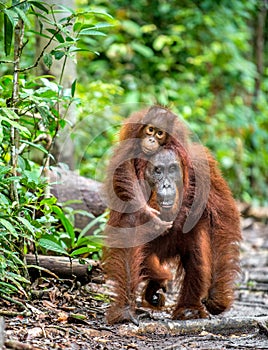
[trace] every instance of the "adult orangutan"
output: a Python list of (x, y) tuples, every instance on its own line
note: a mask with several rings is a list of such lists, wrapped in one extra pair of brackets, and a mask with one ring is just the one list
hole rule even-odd
[[(177, 264), (176, 278), (181, 284), (173, 314), (174, 319), (204, 318), (210, 314), (219, 314), (231, 306), (234, 296), (234, 284), (239, 268), (239, 242), (241, 238), (239, 213), (231, 193), (219, 170), (215, 161), (207, 150), (199, 144), (187, 142), (187, 135), (182, 123), (177, 119), (174, 123), (177, 129), (181, 123), (181, 135), (169, 129), (166, 136), (168, 141), (149, 158), (139, 160), (135, 158), (134, 163), (135, 174), (140, 181), (137, 185), (138, 202), (141, 197), (148, 200), (147, 206), (154, 209), (162, 222), (170, 223), (167, 227), (155, 228), (155, 223), (151, 225), (151, 218), (141, 207), (119, 212), (124, 208), (129, 209), (128, 205), (120, 206), (119, 211), (111, 210), (111, 215), (107, 225), (107, 246), (104, 256), (104, 270), (107, 280), (112, 282), (114, 298), (107, 313), (107, 322), (112, 323), (130, 320), (137, 324), (135, 313), (135, 304), (137, 288), (141, 280), (146, 281), (143, 297), (151, 307), (162, 307), (165, 301), (158, 291), (165, 288), (167, 281), (173, 277), (165, 264), (172, 261)], [(115, 182), (110, 172), (106, 183), (111, 186), (118, 182), (118, 173)], [(114, 170), (118, 164), (116, 156), (110, 159)], [(154, 126), (154, 118), (149, 121)], [(135, 196), (130, 200), (135, 203)], [(122, 173), (122, 183), (124, 178)]]

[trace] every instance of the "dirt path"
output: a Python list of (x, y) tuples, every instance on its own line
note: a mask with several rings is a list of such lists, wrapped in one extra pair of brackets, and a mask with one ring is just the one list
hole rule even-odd
[(222, 316), (214, 317), (209, 320), (177, 321), (172, 321), (167, 313), (153, 313), (141, 318), (139, 327), (130, 324), (126, 324), (110, 327), (105, 324), (104, 315), (107, 302), (103, 296), (106, 291), (97, 279), (88, 285), (82, 287), (66, 280), (61, 282), (51, 279), (43, 279), (38, 281), (33, 285), (34, 297), (31, 302), (24, 303), (25, 310), (15, 306), (7, 300), (0, 300), (0, 313), (8, 313), (5, 317), (5, 344), (1, 348), (6, 349), (30, 350), (39, 349), (64, 349), (75, 350), (98, 349), (102, 350), (119, 349), (171, 350), (188, 349), (268, 349), (268, 227), (246, 219), (243, 224), (244, 228), (243, 232), (244, 240), (241, 249), (242, 277), (237, 292), (237, 298), (233, 308)]

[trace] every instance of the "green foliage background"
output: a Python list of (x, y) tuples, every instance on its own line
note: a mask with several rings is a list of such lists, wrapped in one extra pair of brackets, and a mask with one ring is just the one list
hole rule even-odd
[[(264, 60), (264, 69), (261, 73), (257, 71), (256, 50), (256, 35), (258, 23), (258, 14), (263, 10), (264, 2), (255, 0), (229, 1), (162, 1), (136, 0), (138, 1), (117, 0), (113, 1), (96, 0), (88, 2), (93, 7), (108, 11), (115, 19), (114, 27), (109, 30), (109, 35), (100, 42), (90, 40), (90, 44), (101, 54), (97, 56), (91, 54), (81, 57), (78, 61), (81, 88), (80, 96), (89, 103), (94, 101), (94, 88), (87, 94), (86, 89), (97, 81), (105, 90), (109, 92), (102, 83), (115, 85), (115, 90), (110, 93), (111, 99), (106, 99), (103, 104), (124, 104), (133, 103), (134, 109), (138, 103), (151, 104), (155, 102), (169, 106), (188, 122), (193, 132), (198, 135), (202, 143), (210, 148), (219, 162), (225, 176), (237, 199), (257, 204), (267, 204), (268, 188), (267, 184), (268, 146), (268, 117), (267, 94), (268, 90), (267, 39), (268, 26), (266, 17), (264, 32), (264, 48), (262, 53)], [(98, 157), (92, 162), (91, 154), (97, 155), (89, 148), (80, 166), (82, 173), (93, 176)], [(97, 118), (91, 123), (96, 127), (104, 121)], [(109, 146), (111, 140), (109, 136), (107, 143), (103, 140), (101, 147)], [(260, 89), (256, 89), (256, 79), (261, 81)], [(130, 107), (124, 110), (125, 116), (131, 111)], [(87, 115), (82, 108), (81, 117)], [(83, 6), (84, 2), (78, 2), (78, 6)], [(97, 102), (97, 108), (102, 106)], [(101, 94), (105, 94), (101, 87)], [(90, 168), (86, 164), (94, 165)]]

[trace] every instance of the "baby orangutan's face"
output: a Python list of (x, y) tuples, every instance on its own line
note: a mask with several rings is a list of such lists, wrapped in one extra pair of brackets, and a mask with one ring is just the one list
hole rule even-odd
[(159, 148), (159, 147), (165, 143), (167, 134), (166, 133), (166, 132), (149, 124), (149, 125), (144, 126), (142, 130), (141, 139), (141, 147), (144, 154), (150, 155), (154, 154)]

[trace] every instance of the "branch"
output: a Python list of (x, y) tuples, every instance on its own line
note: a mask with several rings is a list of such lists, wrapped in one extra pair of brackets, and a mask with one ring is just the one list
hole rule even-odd
[(6, 64), (14, 64), (14, 61), (4, 60), (0, 60), (0, 64), (3, 64), (1, 63)]
[(39, 63), (42, 57), (43, 57), (46, 50), (51, 43), (54, 39), (57, 34), (62, 30), (60, 29), (58, 29), (52, 36), (49, 40), (48, 42), (43, 48), (40, 54), (35, 63), (31, 66), (21, 69), (20, 68), (20, 72), (24, 72), (32, 69), (38, 66)]
[[(24, 72), (32, 69), (37, 67), (42, 57), (43, 57), (46, 50), (49, 46), (56, 36), (56, 35), (62, 31), (62, 29), (58, 28), (57, 30), (51, 37), (47, 43), (43, 48), (40, 54), (35, 63), (31, 66), (21, 69), (20, 68), (20, 72)], [(73, 16), (70, 16), (70, 17), (67, 23), (61, 27), (68, 27), (66, 26), (71, 25), (70, 20), (71, 20)]]

